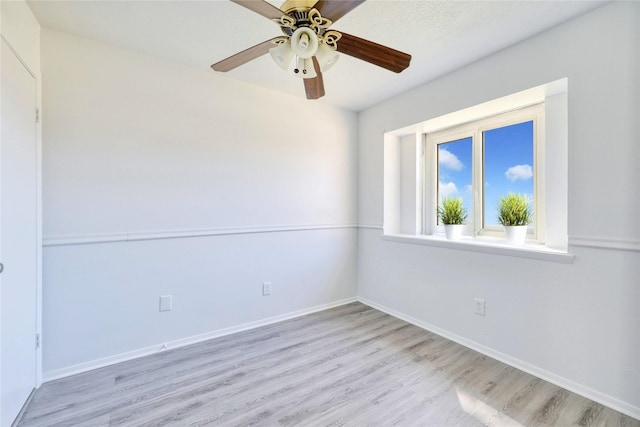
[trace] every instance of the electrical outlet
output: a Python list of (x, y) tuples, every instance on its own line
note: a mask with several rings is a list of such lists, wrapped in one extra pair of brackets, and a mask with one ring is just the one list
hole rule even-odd
[(166, 295), (164, 296), (160, 296), (159, 303), (159, 311), (171, 311), (172, 309), (172, 295)]
[(485, 313), (486, 305), (485, 300), (480, 298), (475, 298), (475, 311), (474, 309), (475, 314), (482, 316), (485, 316), (486, 311)]
[(262, 291), (262, 295), (265, 296), (271, 295), (272, 285), (272, 283), (270, 282), (264, 282), (263, 284)]

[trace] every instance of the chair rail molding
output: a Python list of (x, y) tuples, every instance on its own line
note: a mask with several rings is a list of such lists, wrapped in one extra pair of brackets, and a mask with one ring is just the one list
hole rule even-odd
[(640, 241), (627, 239), (615, 239), (602, 237), (586, 236), (570, 236), (568, 242), (570, 246), (603, 249), (624, 250), (638, 252), (640, 252)]
[(227, 227), (204, 229), (170, 230), (119, 232), (99, 234), (74, 235), (58, 236), (46, 236), (43, 240), (43, 246), (47, 247), (60, 246), (79, 245), (150, 240), (203, 237), (225, 235), (255, 234), (266, 233), (320, 230), (345, 229), (354, 229), (358, 227), (356, 223), (345, 223), (341, 224), (312, 224), (290, 225), (257, 226), (247, 227)]

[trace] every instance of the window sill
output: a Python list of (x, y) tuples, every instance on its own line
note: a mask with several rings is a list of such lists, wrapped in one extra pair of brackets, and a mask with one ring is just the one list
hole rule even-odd
[(518, 257), (569, 264), (574, 261), (574, 255), (560, 250), (554, 249), (538, 244), (528, 243), (523, 246), (514, 246), (506, 244), (499, 239), (463, 237), (461, 240), (447, 240), (444, 236), (432, 235), (383, 234), (383, 240), (405, 243), (437, 247), (483, 253)]

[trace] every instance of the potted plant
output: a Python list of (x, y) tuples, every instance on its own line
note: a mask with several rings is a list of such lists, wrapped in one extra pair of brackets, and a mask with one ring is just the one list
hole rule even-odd
[(528, 225), (533, 221), (533, 212), (529, 198), (525, 195), (512, 193), (511, 192), (501, 197), (498, 203), (498, 220), (504, 227), (507, 242), (516, 245), (523, 245), (525, 241)]
[(456, 240), (460, 238), (462, 234), (462, 230), (464, 226), (464, 222), (467, 217), (467, 212), (463, 204), (463, 201), (461, 197), (456, 198), (452, 197), (443, 197), (441, 206), (438, 207), (437, 214), (440, 221), (444, 224), (446, 237), (451, 240)]

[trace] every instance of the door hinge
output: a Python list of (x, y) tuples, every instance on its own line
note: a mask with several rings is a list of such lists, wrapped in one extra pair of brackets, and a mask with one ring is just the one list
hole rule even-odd
[(35, 348), (38, 349), (40, 348), (40, 335), (38, 332), (35, 337)]
[(40, 115), (39, 108), (36, 107), (35, 112), (35, 123), (39, 123), (40, 121)]

